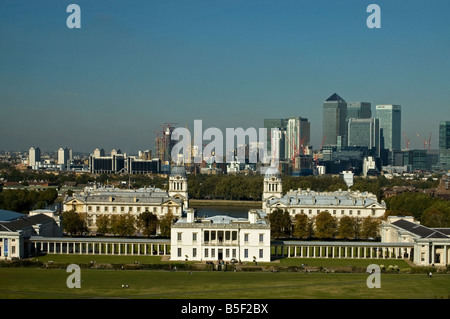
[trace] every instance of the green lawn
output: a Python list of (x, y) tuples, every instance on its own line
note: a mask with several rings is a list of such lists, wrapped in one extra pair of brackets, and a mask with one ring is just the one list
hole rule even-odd
[[(316, 273), (306, 274), (302, 272), (252, 272), (182, 271), (110, 270), (81, 269), (81, 288), (67, 288), (66, 283), (69, 274), (63, 269), (25, 268), (0, 268), (0, 298), (38, 299), (55, 298), (71, 299), (82, 298), (107, 298), (190, 299), (219, 299), (223, 298), (232, 299), (332, 299), (336, 298), (353, 299), (359, 298), (370, 299), (438, 299), (450, 297), (450, 274), (435, 274), (432, 279), (423, 274), (381, 274), (381, 288), (367, 288), (366, 281), (369, 275), (364, 273)], [(130, 288), (122, 288), (122, 284), (127, 284)]]

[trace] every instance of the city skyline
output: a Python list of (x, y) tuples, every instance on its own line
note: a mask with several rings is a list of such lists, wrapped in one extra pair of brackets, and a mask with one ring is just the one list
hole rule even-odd
[[(432, 133), (432, 149), (438, 149), (439, 121), (448, 119), (449, 83), (450, 25), (445, 21), (450, 4), (445, 1), (375, 1), (381, 8), (381, 29), (369, 29), (366, 24), (368, 1), (316, 2), (308, 1), (248, 1), (136, 1), (131, 5), (121, 1), (75, 1), (81, 8), (81, 29), (69, 29), (66, 25), (68, 3), (49, 1), (34, 3), (23, 1), (7, 1), (0, 4), (0, 30), (2, 66), (0, 77), (0, 108), (2, 117), (0, 150), (26, 151), (31, 147), (37, 147), (46, 152), (68, 147), (75, 152), (92, 153), (95, 148), (120, 149), (125, 153), (134, 154), (139, 150), (154, 149), (155, 132), (163, 123), (172, 122), (175, 126), (192, 128), (194, 120), (202, 119), (205, 127), (264, 128), (264, 119), (275, 118), (304, 117), (311, 123), (311, 144), (317, 150), (322, 140), (322, 105), (329, 96), (336, 93), (348, 102), (371, 102), (373, 115), (376, 105), (394, 104), (402, 106), (402, 129), (410, 139), (410, 148), (421, 149), (423, 144), (416, 133), (426, 138)], [(402, 148), (406, 144), (402, 135)]]

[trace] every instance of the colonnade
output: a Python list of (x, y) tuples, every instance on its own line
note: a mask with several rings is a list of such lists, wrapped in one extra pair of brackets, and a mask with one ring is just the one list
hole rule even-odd
[(272, 255), (276, 257), (280, 257), (321, 258), (371, 258), (375, 259), (382, 258), (410, 258), (413, 251), (413, 243), (397, 244), (361, 242), (356, 243), (346, 242), (304, 242), (284, 241), (282, 242), (276, 242), (272, 243)]
[(170, 255), (170, 240), (150, 240), (104, 239), (74, 238), (43, 238), (35, 239), (31, 238), (28, 243), (25, 253), (31, 254), (40, 252), (52, 254), (80, 254), (103, 255), (161, 255), (165, 256)]

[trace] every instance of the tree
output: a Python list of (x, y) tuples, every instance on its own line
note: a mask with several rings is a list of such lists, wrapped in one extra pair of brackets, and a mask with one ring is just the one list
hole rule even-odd
[(127, 214), (113, 215), (111, 215), (111, 230), (114, 235), (125, 236), (130, 236), (134, 234), (136, 230), (135, 224), (135, 220), (134, 216), (128, 213)]
[(379, 236), (379, 228), (380, 220), (376, 218), (372, 218), (369, 216), (365, 218), (364, 218), (361, 225), (361, 238), (366, 239), (375, 238)]
[(96, 217), (97, 233), (105, 234), (109, 232), (110, 226), (110, 219), (108, 215), (100, 215)]
[(450, 205), (443, 203), (438, 203), (427, 209), (421, 216), (421, 221), (423, 225), (428, 227), (443, 228), (450, 227)]
[(285, 237), (290, 235), (291, 227), (291, 220), (288, 212), (280, 209), (276, 209), (268, 215), (269, 223), (270, 221), (271, 232), (271, 236), (275, 238)]
[(348, 216), (344, 216), (339, 219), (338, 236), (336, 237), (343, 239), (352, 239), (357, 237), (357, 227), (358, 223), (356, 219), (353, 217)]
[(169, 212), (161, 219), (159, 223), (160, 227), (160, 232), (161, 236), (166, 237), (170, 237), (171, 231), (171, 227), (172, 223), (174, 220), (174, 215), (170, 212)]
[(322, 211), (316, 216), (315, 225), (315, 236), (319, 238), (327, 239), (332, 238), (336, 235), (337, 225), (337, 220), (327, 211)]
[(68, 233), (72, 235), (76, 234), (80, 234), (87, 231), (88, 230), (85, 216), (82, 215), (75, 212), (76, 211), (70, 210), (72, 211), (67, 211), (62, 213), (62, 217), (63, 229), (66, 233)]
[(294, 218), (294, 224), (293, 235), (298, 238), (308, 238), (312, 236), (312, 223), (309, 219), (306, 214), (302, 213), (298, 214), (296, 214)]
[(151, 235), (155, 235), (159, 221), (156, 215), (151, 212), (146, 211), (142, 213), (137, 217), (137, 228), (141, 230), (144, 235), (145, 236), (149, 237)]

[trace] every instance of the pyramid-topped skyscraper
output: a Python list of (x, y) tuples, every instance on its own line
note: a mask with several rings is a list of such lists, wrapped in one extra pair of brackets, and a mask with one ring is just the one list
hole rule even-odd
[(323, 107), (323, 133), (324, 145), (331, 146), (345, 146), (347, 138), (346, 119), (347, 104), (343, 98), (336, 93), (335, 93), (325, 100)]

